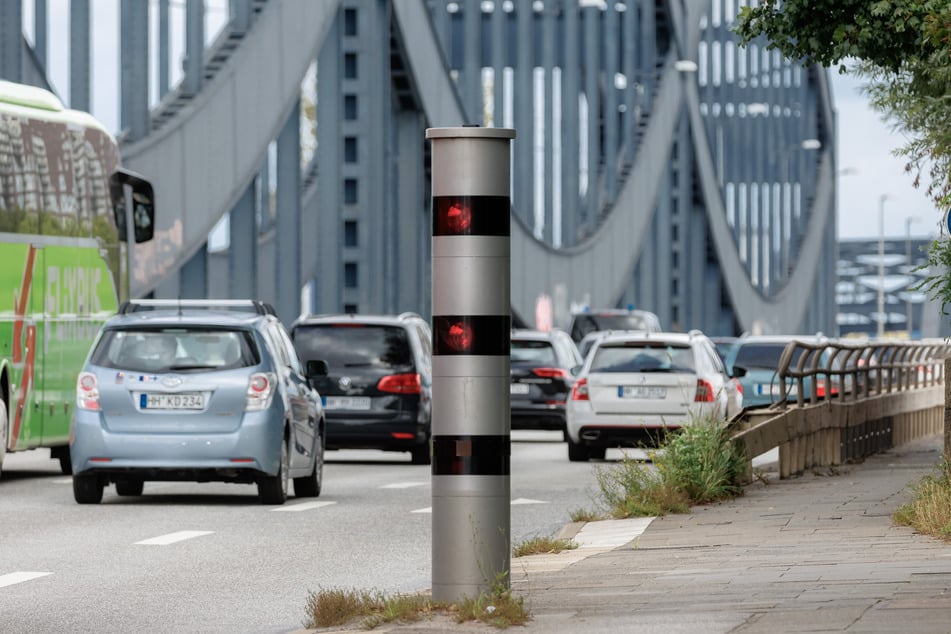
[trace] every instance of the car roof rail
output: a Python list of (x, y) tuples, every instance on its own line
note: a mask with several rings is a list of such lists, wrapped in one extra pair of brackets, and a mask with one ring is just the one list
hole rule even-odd
[(220, 309), (254, 312), (259, 315), (271, 315), (276, 316), (276, 311), (270, 303), (257, 300), (215, 299), (137, 299), (125, 301), (120, 305), (118, 313), (122, 315), (158, 309), (205, 309), (209, 310)]
[(406, 311), (398, 315), (400, 319), (406, 319), (413, 318), (422, 319), (421, 315), (415, 312), (411, 311)]

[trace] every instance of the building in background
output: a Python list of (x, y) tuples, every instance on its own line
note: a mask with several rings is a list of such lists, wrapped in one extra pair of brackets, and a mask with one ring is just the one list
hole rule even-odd
[(928, 249), (933, 239), (919, 238), (906, 239), (885, 238), (883, 246), (884, 258), (879, 258), (879, 239), (840, 240), (837, 268), (836, 300), (839, 335), (843, 337), (876, 337), (878, 333), (879, 315), (879, 288), (883, 291), (884, 337), (915, 338), (951, 337), (951, 316), (942, 315), (940, 303), (931, 299), (921, 290), (916, 289), (928, 276)]

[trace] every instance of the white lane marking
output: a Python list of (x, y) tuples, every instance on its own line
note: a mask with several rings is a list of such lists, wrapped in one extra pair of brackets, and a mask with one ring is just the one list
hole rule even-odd
[(338, 503), (335, 501), (313, 501), (301, 503), (281, 506), (276, 508), (270, 509), (273, 512), (297, 512), (315, 509), (335, 504)]
[(71, 484), (72, 482), (72, 478), (70, 477), (68, 478), (59, 478), (51, 481), (55, 484)]
[(533, 555), (512, 559), (512, 573), (519, 572), (526, 574), (561, 570), (572, 564), (595, 554), (612, 550), (636, 540), (653, 521), (652, 517), (618, 520), (606, 520), (586, 523), (572, 539), (578, 544), (577, 548), (558, 553)]
[(546, 504), (550, 502), (545, 501), (532, 499), (522, 498), (518, 498), (511, 501), (511, 505), (516, 505), (539, 504)]
[(573, 539), (582, 548), (611, 549), (621, 546), (632, 541), (643, 533), (655, 517), (642, 517), (618, 520), (605, 520), (586, 523)]
[(418, 482), (402, 482), (400, 483), (394, 483), (380, 486), (379, 488), (384, 489), (403, 489), (424, 486), (428, 483)]
[(165, 535), (136, 542), (137, 545), (167, 545), (189, 539), (206, 535), (213, 534), (213, 531), (180, 531)]
[(427, 507), (425, 508), (419, 509), (411, 511), (411, 513), (421, 513), (419, 514), (426, 513), (432, 513), (432, 507)]
[(9, 586), (53, 574), (49, 572), (40, 572), (18, 571), (20, 572), (11, 573), (4, 575), (0, 575), (0, 587)]

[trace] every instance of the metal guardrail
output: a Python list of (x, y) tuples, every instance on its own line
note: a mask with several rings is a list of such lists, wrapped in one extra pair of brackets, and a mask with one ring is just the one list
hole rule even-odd
[[(741, 444), (749, 460), (747, 479), (752, 479), (752, 458), (778, 447), (780, 478), (802, 473), (807, 468), (839, 465), (920, 437), (939, 433), (943, 430), (945, 403), (945, 360), (951, 357), (951, 345), (943, 340), (906, 341), (859, 343), (834, 339), (817, 343), (795, 340), (786, 345), (777, 372), (779, 401), (767, 407), (747, 408), (730, 423), (734, 441)], [(795, 401), (790, 397), (795, 385)]]

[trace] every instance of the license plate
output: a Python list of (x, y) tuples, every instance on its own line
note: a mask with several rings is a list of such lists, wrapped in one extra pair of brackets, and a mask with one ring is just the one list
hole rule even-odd
[(510, 386), (510, 393), (517, 395), (525, 395), (529, 394), (530, 388), (529, 384), (521, 383), (512, 383)]
[(618, 386), (618, 396), (622, 398), (662, 399), (666, 397), (666, 387), (648, 386)]
[(359, 410), (369, 410), (371, 403), (370, 397), (356, 396), (329, 396), (323, 398), (323, 404), (325, 408), (330, 409)]
[(173, 409), (200, 410), (205, 408), (205, 399), (203, 394), (199, 393), (180, 393), (174, 394), (152, 393), (144, 393), (140, 395), (140, 409)]
[[(779, 396), (780, 392), (780, 386), (777, 384), (756, 384), (754, 391), (756, 395), (766, 395)], [(795, 396), (798, 390), (796, 384), (791, 384), (786, 386), (786, 396)]]

